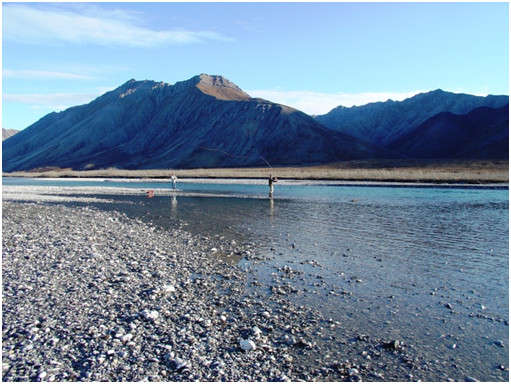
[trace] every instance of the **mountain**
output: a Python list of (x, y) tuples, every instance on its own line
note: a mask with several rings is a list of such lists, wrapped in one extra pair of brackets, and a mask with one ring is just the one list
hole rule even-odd
[(508, 96), (491, 96), (484, 97), (446, 92), (439, 89), (431, 92), (418, 94), (401, 102), (389, 100), (385, 102), (379, 102), (348, 108), (341, 106), (335, 108), (325, 115), (320, 115), (315, 117), (317, 121), (329, 128), (355, 137), (364, 139), (375, 145), (386, 146), (412, 131), (431, 117), (443, 112), (448, 112), (456, 114), (465, 114), (479, 107), (499, 108), (509, 104)]
[(13, 129), (6, 129), (2, 128), (2, 140), (5, 140), (10, 137), (18, 133), (20, 131)]
[(410, 157), (417, 158), (482, 159), (509, 158), (508, 148), (509, 142), (509, 108), (506, 106), (498, 109), (483, 107), (477, 108), (466, 114), (455, 114), (448, 112), (443, 112), (436, 115), (427, 120), (412, 131), (390, 144), (391, 148), (406, 154)]
[(269, 164), (274, 165), (298, 165), (323, 163), (341, 160), (378, 157), (379, 150), (346, 134), (330, 131), (306, 114), (286, 106), (251, 97), (234, 84), (222, 77), (203, 74), (172, 85), (161, 82), (132, 80), (84, 105), (72, 107), (62, 112), (49, 114), (3, 143), (3, 171), (28, 170), (45, 166), (68, 167), (79, 169), (114, 167), (131, 169), (252, 166)]

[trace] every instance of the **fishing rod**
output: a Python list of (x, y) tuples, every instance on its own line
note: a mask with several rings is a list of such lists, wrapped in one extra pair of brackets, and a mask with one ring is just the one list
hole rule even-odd
[[(222, 150), (215, 148), (210, 148), (202, 146), (198, 147), (205, 150), (219, 152), (224, 154), (230, 157), (237, 158), (250, 158), (247, 156), (236, 156), (229, 153), (223, 150)], [(269, 198), (273, 200), (273, 196), (274, 188), (273, 184), (278, 181), (277, 177), (272, 177), (272, 173), (270, 171), (269, 182)], [(258, 156), (267, 164), (267, 165), (270, 169), (274, 169), (273, 168), (269, 162), (261, 155)]]

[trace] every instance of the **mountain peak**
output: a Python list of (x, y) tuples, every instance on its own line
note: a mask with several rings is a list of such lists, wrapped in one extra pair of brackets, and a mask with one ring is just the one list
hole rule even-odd
[(203, 73), (192, 78), (195, 82), (195, 86), (205, 94), (209, 95), (221, 100), (237, 100), (237, 101), (250, 99), (250, 96), (242, 90), (235, 84), (223, 77), (218, 75), (209, 75)]
[[(204, 94), (208, 95), (220, 100), (233, 101), (240, 101), (252, 99), (251, 97), (235, 84), (222, 76), (218, 75), (211, 75), (203, 73), (187, 80), (176, 83), (173, 85), (183, 89), (197, 88)], [(167, 83), (148, 80), (138, 81), (134, 79), (130, 79), (115, 90), (114, 90), (121, 98), (133, 93), (141, 89), (153, 89), (172, 85)]]

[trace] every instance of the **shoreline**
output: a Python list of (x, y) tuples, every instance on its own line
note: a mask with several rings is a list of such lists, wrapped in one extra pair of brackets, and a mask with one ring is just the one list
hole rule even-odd
[[(477, 183), (455, 182), (426, 182), (416, 181), (412, 182), (406, 181), (392, 181), (358, 180), (353, 181), (345, 180), (330, 180), (300, 179), (279, 179), (278, 185), (315, 185), (336, 186), (399, 187), (431, 187), (487, 188), (509, 188), (509, 182), (493, 182)], [(172, 184), (171, 178), (160, 178), (156, 179), (148, 178), (130, 178), (122, 177), (116, 178), (108, 177), (67, 177), (63, 178), (55, 177), (18, 177), (10, 176), (7, 178), (16, 178), (35, 179), (49, 181), (74, 181), (111, 182), (136, 183), (146, 182), (151, 183)], [(262, 185), (267, 185), (268, 181), (264, 178), (226, 178), (222, 177), (208, 178), (201, 177), (193, 178), (179, 178), (178, 183), (223, 184)], [(107, 183), (104, 188), (108, 187)]]
[[(177, 190), (173, 190), (170, 188), (136, 188), (109, 186), (107, 182), (105, 186), (45, 186), (23, 185), (2, 185), (2, 201), (17, 201), (64, 202), (101, 203), (116, 204), (115, 200), (100, 196), (123, 195), (139, 196), (145, 197), (148, 190), (154, 190), (154, 196), (181, 197), (204, 197), (227, 198), (252, 199), (268, 199), (267, 194), (254, 195), (200, 192)], [(489, 185), (445, 185), (441, 186), (437, 185), (409, 185), (398, 183), (390, 185), (386, 184), (362, 184), (358, 183), (344, 186), (382, 187), (397, 188), (403, 187), (412, 188), (442, 188), (485, 189), (509, 189), (508, 185), (495, 184)], [(293, 185), (320, 185), (341, 186), (338, 184), (307, 184), (299, 183)], [(283, 184), (281, 185), (292, 185), (294, 184)], [(274, 199), (279, 199), (278, 195)]]
[[(285, 261), (273, 263), (281, 258), (278, 245), (272, 252), (267, 242), (246, 235), (224, 238), (221, 231), (191, 232), (185, 221), (177, 220), (167, 227), (128, 212), (132, 209), (108, 201), (109, 188), (93, 197), (89, 187), (76, 194), (76, 187), (24, 187), (12, 190), (3, 203), (3, 340), (3, 380), (108, 381), (300, 381), (445, 381), (449, 378), (463, 382), (469, 377), (486, 378), (467, 366), (458, 371), (450, 370), (428, 352), (430, 345), (418, 342), (411, 333), (374, 332), (368, 324), (348, 322), (304, 299), (306, 291), (315, 297), (343, 302), (347, 311), (356, 310), (349, 306), (365, 297), (352, 286), (354, 277), (346, 277), (344, 286), (327, 283), (324, 266), (314, 263), (302, 270), (301, 264)], [(251, 340), (256, 347), (252, 350), (243, 351), (241, 340)], [(31, 202), (10, 200), (24, 195), (31, 192)], [(145, 194), (142, 190), (123, 188), (126, 193)], [(505, 381), (507, 371), (490, 376)], [(264, 277), (258, 273), (271, 265)], [(46, 194), (52, 189), (62, 193)]]
[[(477, 177), (459, 179), (446, 177), (441, 179), (429, 178), (346, 178), (339, 177), (325, 178), (315, 178), (308, 176), (303, 178), (295, 177), (278, 177), (279, 181), (296, 182), (301, 181), (311, 183), (326, 184), (333, 183), (342, 185), (375, 184), (430, 185), (466, 185), (509, 184), (508, 177), (489, 177), (481, 179)], [(136, 181), (167, 182), (171, 182), (171, 178), (163, 176), (147, 177), (142, 176), (138, 177), (134, 176), (129, 177), (123, 176), (53, 176), (46, 176), (35, 173), (19, 174), (9, 174), (3, 173), (2, 178), (31, 178), (45, 180), (103, 180), (122, 181), (131, 180)], [(182, 182), (222, 183), (231, 182), (243, 184), (245, 182), (254, 181), (263, 183), (267, 183), (267, 178), (255, 177), (225, 176), (181, 176), (177, 181)]]
[[(296, 380), (314, 381), (408, 380), (412, 371), (415, 377), (428, 377), (428, 363), (402, 371), (399, 361), (414, 359), (412, 348), (399, 341), (372, 339), (353, 330), (352, 336), (358, 341), (336, 340), (346, 346), (339, 356), (324, 356), (323, 339), (314, 336), (318, 329), (330, 332), (341, 325), (324, 318), (318, 311), (294, 304), (287, 294), (260, 295), (247, 288), (247, 270), (225, 262), (217, 255), (233, 255), (250, 261), (257, 252), (252, 245), (193, 235), (179, 228), (166, 230), (126, 217), (123, 213), (73, 205), (9, 202), (3, 201), (3, 381), (122, 381), (279, 381)], [(362, 351), (374, 355), (375, 361), (390, 367), (386, 372), (368, 365)], [(348, 362), (346, 347), (351, 351)]]
[(324, 165), (304, 166), (233, 168), (157, 169), (133, 170), (112, 168), (91, 170), (78, 170), (55, 168), (49, 167), (30, 171), (12, 172), (3, 172), (3, 177), (67, 178), (102, 178), (115, 179), (130, 178), (156, 180), (160, 179), (167, 180), (174, 174), (180, 179), (203, 180), (227, 179), (244, 180), (268, 179), (270, 174), (277, 177), (281, 180), (295, 180), (324, 182), (328, 181), (341, 182), (393, 182), (416, 183), (448, 183), (452, 184), (461, 183), (472, 184), (509, 183), (509, 165), (507, 159), (473, 160), (434, 159), (428, 160), (411, 159), (403, 160), (383, 160), (368, 160), (348, 161)]

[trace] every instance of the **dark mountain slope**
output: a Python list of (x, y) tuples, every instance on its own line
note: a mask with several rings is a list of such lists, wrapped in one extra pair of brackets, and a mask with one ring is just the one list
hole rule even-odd
[(486, 159), (499, 159), (508, 158), (509, 130), (509, 113), (508, 106), (496, 109), (485, 107), (475, 109), (467, 114), (460, 115), (444, 112), (432, 117), (412, 131), (389, 145), (394, 150), (404, 153), (413, 158)]
[(348, 135), (330, 131), (305, 114), (291, 108), (260, 99), (253, 99), (232, 83), (219, 76), (200, 75), (172, 85), (150, 81), (130, 81), (87, 104), (71, 108), (59, 113), (52, 113), (3, 143), (3, 171), (24, 170), (45, 166), (71, 167), (77, 169), (113, 166), (121, 168), (218, 167), (264, 165), (266, 161), (278, 165), (294, 165), (323, 163), (340, 160), (377, 157), (380, 151)]
[(418, 94), (401, 102), (389, 100), (385, 102), (380, 102), (348, 108), (340, 106), (324, 115), (316, 116), (316, 120), (331, 129), (348, 134), (355, 137), (364, 139), (376, 145), (385, 146), (412, 131), (428, 119), (442, 112), (450, 112), (456, 114), (465, 114), (476, 108), (484, 106), (494, 108), (499, 108), (509, 104), (508, 96), (491, 96), (483, 97), (447, 92), (439, 90)]

